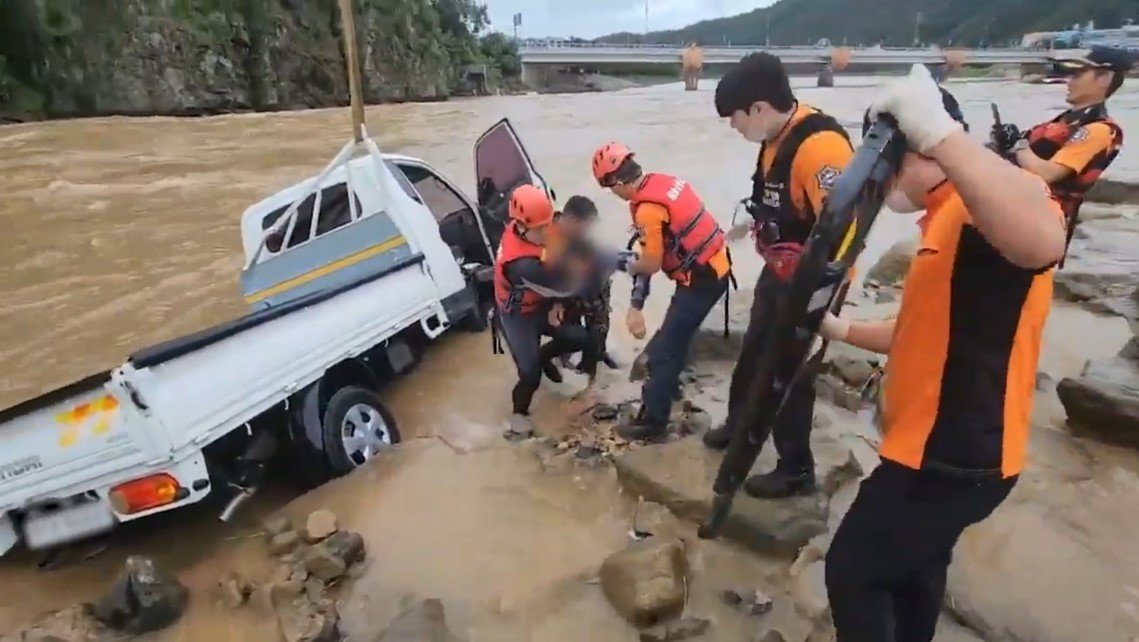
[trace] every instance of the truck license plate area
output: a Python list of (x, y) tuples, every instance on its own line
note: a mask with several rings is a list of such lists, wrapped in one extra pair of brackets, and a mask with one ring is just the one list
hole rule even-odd
[(117, 521), (104, 500), (86, 501), (48, 511), (37, 510), (28, 514), (24, 523), (25, 544), (29, 549), (36, 550), (47, 548), (93, 536), (111, 530)]

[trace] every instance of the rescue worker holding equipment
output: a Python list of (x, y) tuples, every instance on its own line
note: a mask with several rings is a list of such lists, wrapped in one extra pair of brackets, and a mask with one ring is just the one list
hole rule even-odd
[(925, 210), (920, 247), (905, 280), (898, 318), (874, 322), (851, 321), (828, 314), (821, 325), (822, 337), (888, 355), (881, 463), (862, 482), (856, 499), (837, 530), (826, 557), (826, 586), (839, 642), (927, 642), (932, 639), (943, 602), (947, 570), (955, 543), (965, 528), (986, 518), (1010, 493), (1024, 464), (1037, 363), (1052, 296), (1052, 269), (1065, 253), (1064, 213), (1041, 179), (1010, 164), (966, 135), (960, 114), (922, 65), (915, 65), (910, 75), (885, 87), (871, 106), (867, 121), (889, 114), (907, 141), (896, 177), (888, 184), (890, 209), (901, 212)]
[[(519, 379), (512, 392), (511, 432), (525, 435), (532, 431), (528, 417), (532, 399), (539, 386), (543, 370), (556, 381), (561, 379), (553, 360), (558, 356), (584, 350), (588, 347), (588, 337), (584, 328), (579, 325), (561, 323), (565, 311), (563, 303), (544, 296), (536, 288), (547, 288), (551, 290), (575, 290), (564, 285), (570, 277), (545, 262), (545, 250), (554, 216), (553, 206), (544, 190), (526, 183), (516, 188), (510, 196), (509, 205), (510, 222), (503, 235), (495, 262), (494, 285), (496, 304), (496, 322), (502, 331), (516, 366)], [(540, 345), (543, 334), (553, 338), (544, 346)], [(570, 272), (580, 272), (570, 260), (568, 267)]]
[(997, 122), (993, 127), (991, 138), (994, 149), (1019, 166), (1043, 178), (1061, 203), (1067, 220), (1067, 242), (1071, 241), (1078, 219), (1079, 208), (1087, 192), (1118, 155), (1123, 143), (1123, 130), (1108, 114), (1106, 102), (1122, 85), (1126, 72), (1133, 66), (1133, 54), (1123, 49), (1094, 46), (1085, 58), (1058, 61), (1057, 65), (1068, 77), (1066, 100), (1071, 108), (1049, 121), (1022, 132), (1014, 125)]
[[(592, 157), (592, 172), (599, 185), (629, 203), (631, 218), (642, 247), (641, 256), (625, 266), (630, 275), (650, 276), (661, 270), (676, 283), (676, 289), (659, 330), (647, 347), (647, 376), (642, 391), (642, 404), (636, 417), (629, 423), (618, 428), (620, 436), (632, 440), (655, 440), (665, 437), (673, 400), (690, 344), (696, 332), (715, 304), (726, 292), (730, 269), (724, 233), (693, 188), (686, 181), (670, 175), (644, 172), (627, 146), (613, 142), (601, 146)], [(645, 336), (645, 322), (642, 310), (632, 305), (627, 314), (626, 323), (630, 333), (639, 339)]]
[[(795, 100), (784, 65), (778, 58), (765, 52), (747, 55), (724, 75), (716, 89), (715, 102), (719, 117), (730, 119), (730, 126), (748, 140), (760, 145), (750, 197), (745, 202), (757, 251), (766, 261), (755, 287), (750, 319), (730, 385), (726, 424), (705, 433), (704, 444), (719, 451), (727, 447), (749, 385), (755, 374), (758, 354), (771, 327), (777, 301), (788, 284), (828, 192), (854, 154), (847, 132), (834, 118)], [(756, 497), (779, 498), (815, 491), (814, 461), (809, 441), (815, 399), (814, 378), (805, 375), (787, 398), (786, 405), (771, 433), (779, 458), (774, 471), (748, 479), (744, 486), (746, 492)]]

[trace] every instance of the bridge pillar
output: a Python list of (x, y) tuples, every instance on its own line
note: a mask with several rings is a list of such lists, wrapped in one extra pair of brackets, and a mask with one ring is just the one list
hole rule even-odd
[(936, 83), (941, 84), (947, 79), (949, 74), (948, 65), (944, 63), (928, 63), (926, 65), (929, 70), (932, 77)]
[(527, 86), (536, 91), (545, 88), (548, 82), (548, 75), (550, 67), (547, 65), (540, 65), (523, 63), (521, 66), (521, 81)]
[(817, 79), (817, 87), (834, 87), (834, 71), (833, 66), (829, 63), (825, 63), (819, 72)]

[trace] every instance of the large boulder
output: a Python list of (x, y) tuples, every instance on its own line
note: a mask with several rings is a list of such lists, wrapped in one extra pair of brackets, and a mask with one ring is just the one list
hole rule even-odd
[(1070, 423), (1104, 441), (1139, 449), (1139, 362), (1121, 357), (1090, 361), (1079, 378), (1065, 378), (1058, 384), (1057, 393), (1067, 412)]
[(1078, 303), (1094, 312), (1123, 316), (1133, 322), (1139, 319), (1139, 295), (1136, 288), (1139, 283), (1139, 221), (1128, 218), (1093, 220), (1079, 226), (1063, 268), (1054, 274), (1055, 296), (1059, 299)]
[(175, 579), (167, 577), (159, 572), (152, 561), (144, 557), (132, 556), (127, 559), (124, 570), (107, 594), (89, 607), (90, 614), (108, 628), (135, 635), (159, 630), (176, 622), (184, 610), (189, 597), (187, 589)]
[(676, 538), (649, 537), (632, 543), (625, 549), (609, 556), (602, 564), (599, 575), (602, 591), (616, 611), (626, 620), (639, 627), (649, 627), (679, 615), (684, 607), (687, 581), (688, 565), (683, 541)]
[(460, 642), (461, 638), (452, 633), (446, 622), (444, 604), (438, 599), (427, 599), (401, 613), (381, 632), (374, 638), (374, 642)]

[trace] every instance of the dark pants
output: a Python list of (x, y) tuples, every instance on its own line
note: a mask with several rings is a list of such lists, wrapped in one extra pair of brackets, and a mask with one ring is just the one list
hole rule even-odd
[[(776, 310), (777, 298), (786, 285), (778, 280), (770, 270), (765, 268), (756, 283), (752, 308), (740, 355), (732, 374), (729, 391), (727, 428), (734, 432), (738, 414), (743, 410), (743, 402), (747, 397), (755, 375), (755, 371), (770, 332), (774, 331), (773, 320)], [(771, 429), (775, 447), (779, 456), (778, 468), (789, 473), (814, 472), (814, 461), (810, 446), (810, 433), (816, 396), (813, 377), (804, 376), (791, 391), (779, 419)], [(785, 376), (791, 376), (797, 364), (780, 364), (788, 370)]]
[(570, 324), (582, 323), (589, 337), (589, 347), (583, 351), (579, 370), (591, 377), (595, 377), (600, 361), (604, 358), (610, 326), (611, 307), (610, 302), (610, 288), (608, 280), (596, 295), (588, 299), (579, 299), (572, 302), (567, 308), (565, 323)]
[(965, 528), (986, 518), (1008, 495), (1017, 479), (965, 478), (938, 472), (916, 471), (885, 459), (861, 484), (857, 497), (836, 532), (826, 558), (826, 586), (839, 642), (929, 642), (933, 637), (942, 606), (952, 550)]
[[(532, 399), (540, 384), (542, 373), (542, 364), (561, 355), (586, 350), (589, 339), (585, 329), (580, 325), (564, 323), (557, 327), (550, 327), (546, 311), (528, 314), (514, 313), (505, 313), (500, 309), (497, 314), (504, 337), (517, 369), (519, 379), (512, 392), (513, 412), (517, 414), (528, 415)], [(550, 336), (551, 340), (542, 347), (540, 338), (544, 335)]]
[(679, 377), (685, 363), (691, 342), (700, 326), (716, 303), (725, 293), (728, 282), (726, 278), (716, 279), (710, 277), (698, 280), (691, 286), (677, 286), (661, 326), (645, 349), (648, 357), (647, 376), (642, 391), (644, 420), (654, 422), (667, 423), (672, 403), (679, 384)]

